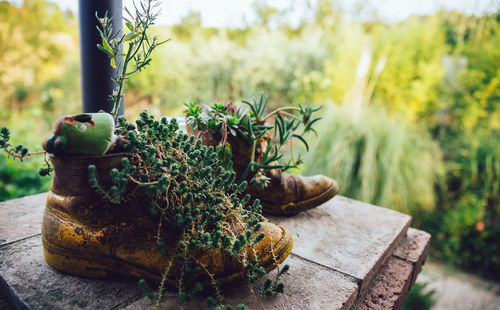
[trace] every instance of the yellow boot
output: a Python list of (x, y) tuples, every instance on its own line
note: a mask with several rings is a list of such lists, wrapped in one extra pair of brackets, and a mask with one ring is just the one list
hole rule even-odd
[[(174, 248), (178, 243), (176, 234), (166, 226), (161, 231), (161, 238), (164, 242), (163, 251), (158, 245), (158, 218), (151, 214), (143, 201), (133, 200), (116, 204), (105, 202), (88, 183), (88, 166), (93, 163), (101, 176), (108, 175), (112, 168), (120, 166), (120, 161), (127, 154), (114, 154), (92, 157), (51, 157), (54, 168), (54, 180), (48, 196), (42, 226), (42, 237), (45, 261), (56, 269), (75, 275), (99, 278), (103, 278), (113, 275), (120, 275), (160, 282), (164, 272), (168, 269), (166, 285), (175, 286), (181, 272), (180, 264), (174, 257)], [(265, 237), (248, 251), (252, 257), (258, 258), (258, 265), (263, 267), (268, 272), (273, 269), (287, 257), (291, 250), (293, 242), (291, 235), (286, 229), (264, 221), (255, 235), (265, 232)], [(225, 284), (243, 279), (245, 275), (240, 263), (223, 249), (189, 253), (203, 268), (202, 281), (206, 282), (213, 279)]]

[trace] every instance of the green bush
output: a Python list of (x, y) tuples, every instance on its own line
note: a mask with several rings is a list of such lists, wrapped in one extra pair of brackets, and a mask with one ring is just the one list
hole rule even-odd
[(428, 283), (416, 283), (413, 287), (409, 292), (406, 298), (402, 308), (404, 310), (427, 310), (431, 309), (436, 302), (435, 295), (435, 290), (430, 290), (426, 289)]
[(440, 184), (443, 168), (439, 147), (431, 138), (424, 129), (400, 122), (390, 117), (385, 111), (370, 107), (357, 111), (350, 105), (330, 107), (318, 132), (319, 139), (306, 160), (306, 174), (321, 173), (334, 178), (339, 182), (341, 194), (350, 197), (415, 215), (422, 210), (433, 210), (436, 201), (435, 186)]
[(489, 131), (472, 135), (463, 134), (459, 137), (448, 138), (442, 147), (446, 150), (447, 181), (449, 190), (448, 196), (444, 198), (444, 207), (428, 216), (423, 222), (423, 228), (433, 234), (433, 255), (462, 268), (496, 279), (500, 278), (500, 222), (500, 199), (499, 195), (500, 183), (500, 131)]
[[(17, 159), (15, 160), (11, 157), (8, 158), (7, 154), (0, 148), (0, 201), (21, 197), (47, 191), (50, 187), (51, 177), (41, 177), (38, 172), (41, 167), (44, 166), (44, 155), (42, 154), (33, 156), (25, 159), (21, 162)], [(11, 135), (9, 143), (14, 146), (21, 144), (30, 150), (30, 152), (37, 152), (42, 150), (41, 144), (43, 137), (49, 134), (50, 130), (46, 123), (42, 119), (40, 111), (33, 109), (20, 113), (11, 113), (11, 118), (9, 122), (1, 123), (0, 127), (6, 126), (11, 128)]]
[(2, 201), (10, 199), (35, 194), (49, 190), (51, 178), (41, 177), (38, 173), (39, 168), (43, 166), (41, 158), (29, 160), (25, 160), (22, 164), (18, 161), (14, 161), (1, 154), (0, 157), (0, 201)]

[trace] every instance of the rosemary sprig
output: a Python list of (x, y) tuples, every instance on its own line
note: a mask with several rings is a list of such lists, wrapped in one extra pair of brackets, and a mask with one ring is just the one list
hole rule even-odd
[[(113, 91), (108, 98), (113, 104), (113, 108), (110, 113), (116, 121), (116, 119), (121, 100), (124, 94), (124, 86), (125, 82), (130, 75), (143, 69), (151, 63), (151, 52), (158, 46), (168, 41), (159, 41), (156, 36), (152, 36), (147, 32), (154, 23), (159, 14), (158, 5), (160, 4), (154, 0), (142, 1), (138, 7), (134, 2), (135, 14), (132, 14), (126, 7), (124, 11), (128, 14), (128, 18), (124, 18), (128, 33), (123, 33), (121, 30), (113, 33), (112, 19), (108, 17), (107, 11), (104, 17), (100, 18), (95, 14), (100, 24), (97, 28), (102, 39), (102, 44), (97, 44), (98, 49), (107, 54), (110, 60), (110, 65), (114, 68), (116, 68), (115, 75), (112, 79), (118, 86)], [(120, 47), (122, 43), (128, 43), (125, 53), (120, 53)], [(132, 64), (132, 67), (128, 67)]]

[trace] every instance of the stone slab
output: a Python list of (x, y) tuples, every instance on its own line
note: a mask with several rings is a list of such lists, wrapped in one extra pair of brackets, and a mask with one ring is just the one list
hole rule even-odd
[[(110, 281), (103, 281), (71, 276), (57, 271), (47, 265), (43, 259), (41, 240), (39, 235), (0, 247), (0, 277), (4, 280), (3, 292), (8, 291), (11, 303), (21, 309), (111, 309), (125, 307), (129, 309), (151, 309), (150, 301), (144, 298), (134, 303), (142, 296), (135, 280), (121, 279)], [(358, 286), (355, 279), (296, 256), (292, 254), (286, 261), (290, 266), (290, 272), (282, 277), (287, 286), (285, 294), (272, 298), (262, 298), (248, 294), (247, 286), (240, 286), (226, 293), (228, 303), (233, 304), (245, 303), (251, 309), (349, 309), (357, 298)], [(176, 293), (168, 293), (165, 307), (169, 309), (177, 307)], [(189, 305), (188, 309), (198, 309), (204, 305), (204, 301), (198, 301)]]
[(40, 234), (40, 230), (47, 193), (42, 193), (35, 195), (11, 200), (4, 202), (0, 202), (0, 245), (18, 240)]
[(127, 279), (117, 279), (113, 281), (96, 280), (68, 275), (57, 271), (46, 264), (43, 258), (41, 236), (40, 235), (4, 245), (0, 247), (0, 292), (6, 294), (9, 302), (17, 309), (115, 309), (129, 304), (142, 297), (136, 281)]
[[(284, 263), (290, 264), (290, 269), (289, 273), (282, 276), (282, 280), (286, 283), (285, 293), (272, 297), (264, 297), (254, 294), (249, 294), (248, 287), (244, 286), (239, 286), (225, 293), (226, 299), (226, 303), (234, 307), (239, 304), (244, 303), (248, 309), (289, 309), (296, 310), (309, 309), (313, 310), (320, 309), (350, 309), (356, 299), (357, 295), (358, 287), (354, 279), (291, 254)], [(136, 302), (125, 308), (126, 310), (145, 309), (151, 309), (151, 304), (148, 298), (144, 298)], [(165, 301), (162, 305), (162, 309), (178, 309), (175, 294), (170, 293)], [(199, 299), (189, 303), (186, 308), (189, 309), (201, 309), (205, 308), (205, 300)], [(262, 285), (265, 277), (254, 286), (257, 288)]]
[[(251, 309), (346, 309), (353, 305), (358, 306), (368, 297), (373, 306), (399, 307), (415, 279), (427, 254), (430, 234), (409, 228), (410, 217), (393, 211), (341, 197), (337, 197), (319, 207), (292, 217), (270, 217), (271, 221), (284, 225), (294, 234), (294, 249), (287, 261), (291, 266), (290, 274), (283, 277), (287, 285), (286, 293), (276, 298), (259, 298), (247, 294), (246, 288), (238, 287), (226, 294), (229, 303), (235, 305), (244, 301)], [(111, 281), (101, 281), (70, 276), (59, 272), (48, 266), (43, 259), (41, 242), (39, 233), (46, 193), (0, 203), (0, 250), (0, 293), (8, 295), (10, 305), (20, 309), (120, 309), (124, 307), (150, 309), (149, 302), (143, 298), (134, 280), (118, 279)], [(388, 285), (398, 289), (386, 292), (384, 300), (375, 298), (373, 288), (385, 289)], [(176, 305), (174, 292), (169, 294), (165, 305)], [(190, 308), (197, 308), (202, 304), (194, 302)], [(389, 285), (387, 281), (392, 279), (396, 282)], [(404, 266), (410, 266), (410, 275)]]
[(336, 197), (316, 208), (298, 214), (292, 217), (268, 216), (270, 221), (284, 226), (291, 231), (294, 239), (293, 253), (299, 256), (318, 263), (358, 279), (361, 285), (361, 290), (364, 290), (374, 275), (404, 237), (411, 222), (411, 217), (401, 213), (353, 200), (340, 196)]
[(393, 256), (391, 256), (380, 269), (373, 279), (372, 283), (369, 287), (358, 299), (352, 309), (355, 310), (378, 309), (400, 309), (409, 290), (411, 283), (411, 278), (413, 270), (412, 264)]
[(422, 268), (422, 266), (425, 262), (427, 255), (430, 242), (431, 235), (429, 233), (419, 230), (413, 228), (409, 228), (407, 233), (407, 237), (402, 240), (394, 252), (393, 255), (410, 263), (414, 266), (412, 275), (411, 286), (415, 283), (416, 279)]

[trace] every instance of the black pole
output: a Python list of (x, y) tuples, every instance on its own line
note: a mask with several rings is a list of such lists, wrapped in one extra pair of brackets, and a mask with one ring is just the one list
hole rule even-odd
[[(80, 38), (81, 68), (82, 102), (83, 113), (98, 112), (100, 109), (110, 113), (114, 104), (107, 99), (117, 85), (110, 79), (114, 74), (115, 70), (110, 66), (110, 62), (106, 54), (99, 50), (96, 46), (102, 42), (97, 29), (98, 21), (96, 17), (96, 11), (99, 17), (104, 17), (107, 10), (108, 17), (112, 17), (113, 28), (114, 33), (122, 28), (122, 0), (79, 0), (79, 30)], [(124, 114), (123, 100), (118, 115)]]

